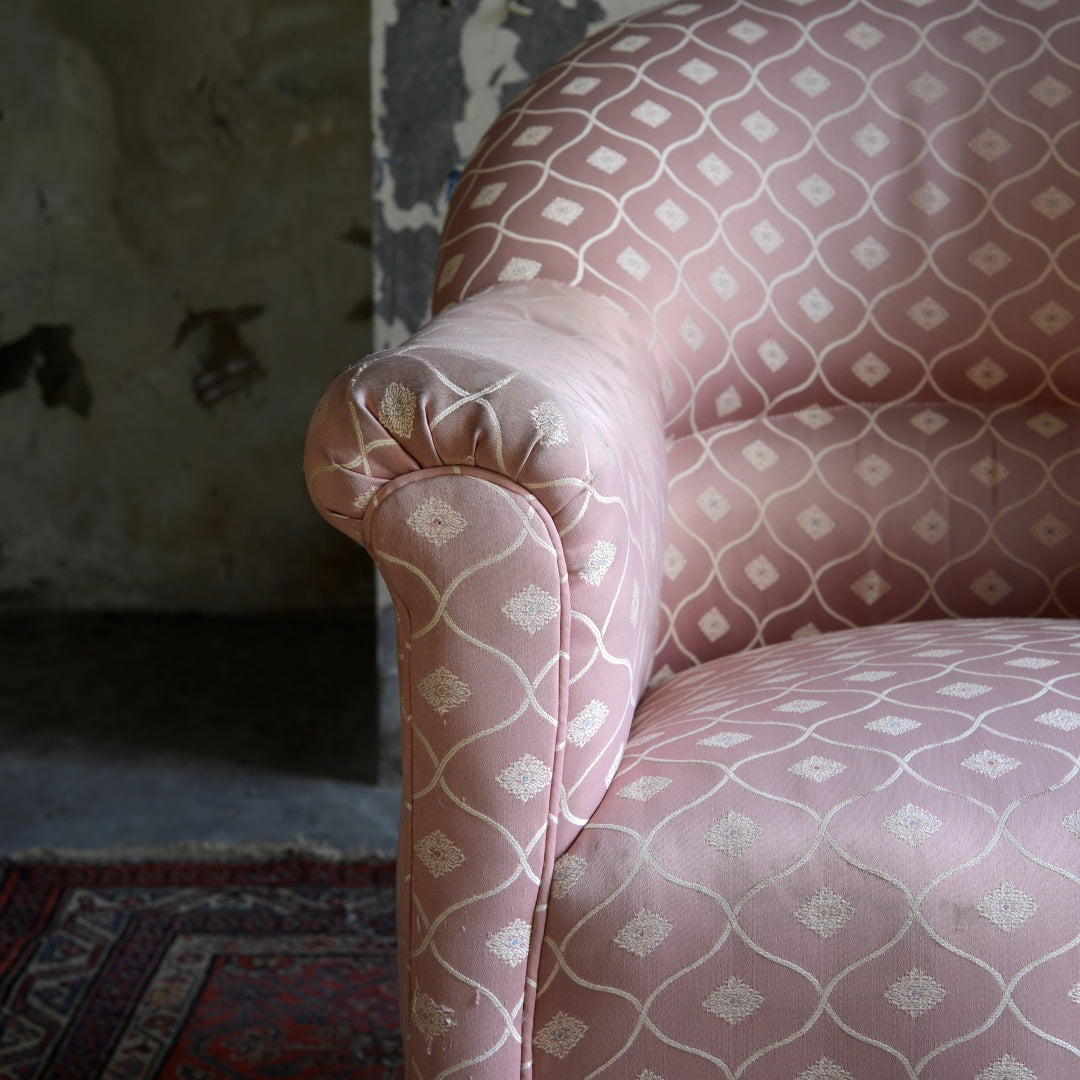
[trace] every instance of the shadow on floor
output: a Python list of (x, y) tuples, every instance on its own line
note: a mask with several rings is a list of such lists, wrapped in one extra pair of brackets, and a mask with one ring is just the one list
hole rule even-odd
[(291, 774), (373, 783), (377, 775), (377, 701), (374, 617), (365, 612), (239, 616), (128, 613), (0, 612), (0, 749), (45, 749), (58, 746), (129, 753), (147, 751), (188, 759), (223, 761)]

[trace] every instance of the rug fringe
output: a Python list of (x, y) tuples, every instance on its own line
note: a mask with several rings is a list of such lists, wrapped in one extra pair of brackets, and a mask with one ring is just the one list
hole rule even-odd
[(42, 847), (8, 855), (0, 855), (0, 861), (17, 864), (52, 863), (137, 863), (184, 860), (211, 862), (247, 861), (264, 862), (300, 857), (340, 863), (378, 863), (395, 861), (396, 854), (375, 848), (360, 847), (344, 850), (299, 837), (289, 843), (239, 845), (209, 842), (182, 842), (167, 845), (84, 850)]

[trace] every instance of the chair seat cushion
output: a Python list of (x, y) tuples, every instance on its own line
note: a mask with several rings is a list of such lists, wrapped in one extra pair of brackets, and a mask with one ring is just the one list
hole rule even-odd
[(739, 1075), (750, 1080), (888, 1080), (899, 1077), (1044, 1080), (1080, 1074), (1080, 622), (1048, 619), (982, 619), (927, 622), (818, 635), (725, 658), (682, 673), (655, 689), (640, 707), (623, 762), (601, 807), (556, 866), (541, 963), (534, 1043), (538, 1076), (702, 1077)]

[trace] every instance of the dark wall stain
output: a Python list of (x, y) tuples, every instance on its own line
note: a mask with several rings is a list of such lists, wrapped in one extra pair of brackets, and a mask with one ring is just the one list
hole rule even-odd
[(83, 417), (89, 416), (93, 396), (81, 359), (72, 346), (73, 328), (66, 324), (40, 324), (22, 337), (0, 346), (0, 394), (22, 388), (33, 371), (44, 402), (50, 408), (64, 406)]
[(192, 388), (197, 402), (208, 410), (224, 398), (243, 390), (265, 377), (266, 373), (253, 349), (243, 338), (240, 327), (263, 313), (266, 307), (261, 304), (249, 304), (231, 308), (216, 308), (188, 313), (178, 328), (173, 345), (174, 349), (190, 340), (195, 348), (199, 366), (192, 380)]

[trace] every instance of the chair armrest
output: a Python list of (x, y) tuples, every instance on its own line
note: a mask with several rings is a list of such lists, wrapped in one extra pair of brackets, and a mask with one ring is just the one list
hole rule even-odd
[(618, 308), (565, 286), (534, 283), (489, 291), (446, 312), (403, 346), (369, 358), (339, 377), (315, 412), (306, 453), (309, 491), (326, 519), (365, 545), (377, 562), (396, 605), (402, 694), (404, 791), (399, 870), (399, 919), (410, 1054), (431, 1076), (469, 1061), (471, 1075), (502, 1078), (518, 1071), (531, 1032), (521, 1030), (535, 986), (546, 899), (555, 863), (599, 803), (622, 756), (636, 702), (645, 688), (654, 649), (667, 484), (656, 371)]

